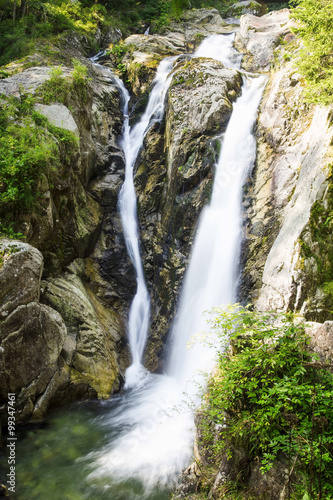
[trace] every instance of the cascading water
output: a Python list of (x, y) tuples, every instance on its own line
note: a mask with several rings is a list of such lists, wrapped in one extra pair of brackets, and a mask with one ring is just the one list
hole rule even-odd
[(132, 357), (132, 363), (126, 372), (126, 388), (142, 384), (148, 373), (144, 368), (141, 362), (144, 349), (146, 342), (149, 323), (150, 305), (150, 300), (145, 281), (139, 246), (136, 199), (134, 184), (134, 165), (146, 134), (152, 124), (157, 121), (161, 120), (163, 116), (165, 96), (170, 83), (168, 76), (172, 68), (173, 63), (176, 57), (164, 59), (158, 68), (153, 87), (146, 110), (140, 120), (132, 129), (129, 124), (128, 105), (130, 98), (129, 94), (121, 81), (116, 81), (122, 93), (124, 102), (124, 123), (121, 143), (125, 156), (126, 167), (125, 172), (125, 181), (122, 187), (119, 198), (119, 206), (127, 250), (136, 272), (137, 290), (129, 311), (128, 328), (128, 336)]
[[(119, 398), (117, 409), (110, 414), (103, 424), (112, 429), (116, 437), (99, 452), (90, 455), (95, 461), (95, 471), (90, 474), (89, 480), (111, 477), (110, 482), (126, 482), (129, 477), (141, 481), (147, 489), (157, 485), (170, 486), (183, 467), (189, 463), (192, 454), (194, 430), (194, 418), (193, 409), (199, 404), (198, 385), (202, 383), (202, 376), (197, 370), (209, 371), (213, 367), (215, 355), (213, 350), (199, 341), (190, 349), (186, 349), (190, 337), (206, 327), (204, 311), (234, 301), (241, 232), (241, 192), (244, 181), (255, 159), (255, 141), (252, 131), (265, 80), (261, 77), (244, 82), (242, 95), (234, 105), (233, 113), (223, 140), (223, 145), (217, 167), (211, 203), (202, 213), (180, 301), (179, 313), (173, 328), (170, 354), (165, 375), (152, 375)], [(149, 307), (137, 240), (136, 206), (133, 181), (133, 166), (147, 128), (154, 113), (147, 110), (140, 123), (131, 130), (125, 123), (123, 144), (126, 160), (128, 186), (124, 186), (121, 197), (122, 217), (129, 254), (137, 267), (138, 294), (142, 294), (143, 298), (133, 300), (130, 316), (136, 314), (133, 326), (129, 326), (134, 372), (137, 377), (146, 338)], [(205, 40), (195, 55), (206, 57), (215, 56), (227, 66), (236, 67), (239, 60), (232, 48), (232, 36), (213, 36)], [(157, 112), (163, 113), (163, 97), (156, 106)], [(163, 79), (166, 83), (161, 85), (164, 95), (167, 88), (167, 79)], [(134, 329), (140, 318), (140, 331)]]

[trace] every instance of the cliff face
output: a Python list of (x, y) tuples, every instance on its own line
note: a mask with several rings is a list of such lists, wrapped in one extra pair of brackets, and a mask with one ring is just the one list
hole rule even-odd
[[(252, 181), (244, 201), (246, 218), (242, 257), (244, 269), (240, 289), (242, 299), (250, 298), (260, 310), (288, 310), (300, 313), (308, 319), (315, 321), (324, 321), (332, 317), (330, 302), (330, 284), (332, 277), (330, 213), (332, 209), (331, 183), (332, 143), (333, 132), (330, 109), (306, 104), (302, 99), (304, 84), (300, 75), (296, 73), (293, 63), (281, 63), (280, 67), (271, 75), (260, 110), (258, 125), (258, 153)], [(277, 55), (283, 62), (294, 51), (295, 40), (288, 45), (284, 45)]]
[[(68, 95), (67, 103), (36, 104), (36, 110), (46, 116), (53, 125), (72, 132), (77, 138), (77, 145), (71, 155), (64, 153), (57, 168), (49, 177), (43, 176), (37, 187), (41, 194), (38, 203), (31, 212), (16, 216), (15, 230), (26, 235), (26, 243), (0, 239), (4, 258), (1, 267), (2, 313), (0, 321), (1, 337), (1, 397), (5, 402), (8, 391), (18, 394), (18, 421), (41, 418), (50, 407), (88, 397), (108, 397), (119, 385), (129, 356), (126, 349), (125, 316), (136, 285), (127, 256), (117, 210), (118, 193), (124, 177), (123, 154), (116, 141), (121, 132), (123, 119), (118, 89), (111, 82), (110, 74), (95, 67), (72, 46), (67, 55), (68, 60), (75, 55), (87, 66), (90, 80), (83, 99), (74, 93)], [(0, 90), (8, 95), (17, 95), (20, 88), (33, 93), (38, 100), (38, 88), (51, 77), (48, 67), (29, 68), (0, 82)], [(65, 78), (71, 75), (71, 69), (64, 67), (63, 72)], [(30, 281), (35, 289), (30, 291)]]

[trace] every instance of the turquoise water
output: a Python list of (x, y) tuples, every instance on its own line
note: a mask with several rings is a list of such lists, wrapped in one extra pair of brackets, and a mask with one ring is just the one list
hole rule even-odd
[[(88, 475), (96, 468), (93, 453), (102, 449), (105, 443), (110, 441), (117, 436), (119, 429), (111, 429), (104, 424), (105, 418), (113, 411), (117, 411), (117, 404), (121, 406), (121, 398), (117, 397), (113, 400), (105, 403), (99, 402), (80, 404), (64, 409), (52, 413), (42, 427), (29, 429), (17, 433), (16, 456), (16, 494), (11, 494), (10, 499), (22, 500), (169, 500), (170, 492), (163, 490), (155, 490), (147, 493), (141, 483), (135, 480), (129, 480), (120, 483), (114, 481), (109, 477), (94, 479), (89, 479)], [(1, 455), (0, 472), (0, 480), (4, 485), (8, 468), (6, 451)]]

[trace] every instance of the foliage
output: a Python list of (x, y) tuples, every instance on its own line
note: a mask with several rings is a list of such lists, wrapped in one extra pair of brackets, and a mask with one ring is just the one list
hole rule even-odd
[(127, 80), (127, 72), (126, 67), (122, 61), (126, 53), (133, 52), (133, 46), (129, 45), (126, 45), (122, 43), (117, 43), (119, 44), (114, 44), (111, 49), (110, 54), (113, 56), (114, 62), (119, 74), (121, 75), (124, 80)]
[(306, 480), (305, 488), (310, 498), (331, 498), (333, 491), (331, 479), (333, 472), (333, 376), (326, 366), (318, 363), (315, 355), (311, 354), (308, 348), (309, 339), (305, 332), (304, 324), (296, 323), (290, 315), (253, 312), (247, 307), (238, 306), (227, 310), (217, 310), (218, 314), (212, 325), (221, 338), (221, 348), (219, 356), (219, 369), (212, 380), (204, 410), (203, 428), (206, 442), (210, 443), (212, 439), (212, 423), (221, 425), (220, 437), (213, 446), (216, 457), (225, 452), (229, 442), (248, 451), (250, 461), (259, 456), (263, 472), (268, 471), (282, 455), (289, 461), (289, 468), (297, 459), (298, 471), (303, 473)]
[(63, 77), (63, 71), (61, 67), (55, 67), (50, 70), (50, 78), (43, 83), (38, 89), (37, 93), (42, 99), (45, 104), (49, 104), (53, 102), (65, 103), (70, 90), (70, 84), (68, 80)]
[(47, 119), (34, 110), (35, 99), (30, 95), (22, 92), (19, 98), (1, 96), (0, 117), (0, 212), (2, 219), (0, 232), (9, 236), (14, 232), (8, 217), (23, 212), (31, 211), (40, 197), (38, 189), (38, 182), (43, 174), (50, 178), (53, 170), (70, 157), (77, 147), (76, 137), (71, 133), (48, 124)]
[(40, 50), (47, 51), (46, 42), (54, 42), (67, 31), (73, 31), (88, 38), (92, 50), (96, 49), (96, 34), (100, 31), (105, 32), (110, 25), (120, 27), (124, 34), (144, 32), (147, 27), (153, 23), (155, 31), (167, 24), (173, 19), (179, 17), (187, 8), (216, 7), (223, 15), (235, 0), (181, 0), (103, 0), (99, 1), (91, 0), (0, 0), (0, 66), (23, 57), (32, 52), (36, 46)]
[(6, 64), (14, 59), (18, 59), (28, 54), (33, 48), (37, 40), (43, 42), (47, 39), (51, 39), (69, 30), (85, 35), (91, 40), (91, 45), (94, 45), (94, 36), (98, 29), (103, 29), (112, 24), (112, 20), (104, 6), (91, 0), (71, 2), (70, 0), (16, 0), (4, 1), (0, 0), (0, 65)]
[(79, 99), (84, 103), (87, 99), (89, 86), (91, 80), (88, 76), (88, 68), (76, 59), (72, 60), (74, 68), (70, 78), (65, 78), (61, 67), (55, 67), (50, 70), (50, 78), (43, 83), (37, 90), (37, 94), (46, 105), (54, 102), (62, 103), (67, 105), (75, 93)]
[(307, 84), (306, 99), (310, 102), (328, 105), (332, 104), (333, 98), (333, 17), (332, 2), (329, 0), (300, 0), (297, 7), (293, 9), (292, 14), (293, 18), (300, 22), (300, 26), (296, 31), (302, 38), (304, 44), (304, 48), (300, 52), (298, 63), (299, 69), (305, 77)]

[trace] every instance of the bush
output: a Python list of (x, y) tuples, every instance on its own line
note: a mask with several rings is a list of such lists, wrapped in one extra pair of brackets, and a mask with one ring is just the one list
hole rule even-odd
[(292, 17), (300, 22), (300, 27), (296, 31), (301, 37), (305, 46), (300, 52), (298, 63), (299, 69), (305, 77), (307, 84), (306, 99), (310, 102), (328, 105), (332, 104), (333, 98), (333, 14), (332, 3), (327, 0), (300, 0), (298, 6), (292, 10)]
[(333, 376), (326, 365), (318, 364), (318, 358), (308, 350), (309, 339), (305, 332), (304, 324), (297, 324), (290, 315), (273, 313), (263, 314), (238, 306), (226, 311), (218, 310), (219, 316), (212, 322), (221, 339), (221, 348), (219, 356), (219, 368), (212, 380), (204, 409), (203, 427), (206, 443), (210, 446), (212, 438), (212, 423), (221, 425), (220, 435), (212, 448), (217, 459), (229, 444), (248, 450), (249, 460), (260, 459), (262, 472), (268, 471), (283, 456), (295, 470), (305, 477), (300, 499), (305, 493), (311, 498), (333, 498), (333, 485), (331, 481), (333, 470)]
[(30, 212), (38, 201), (40, 196), (38, 189), (38, 182), (43, 174), (50, 178), (53, 170), (71, 156), (77, 148), (77, 142), (75, 136), (71, 133), (53, 126), (48, 123), (47, 119), (34, 110), (34, 100), (29, 94), (21, 93), (20, 99), (1, 96), (0, 117), (0, 211), (3, 227), (9, 227), (12, 221), (8, 220), (8, 213), (13, 215), (24, 212)]

